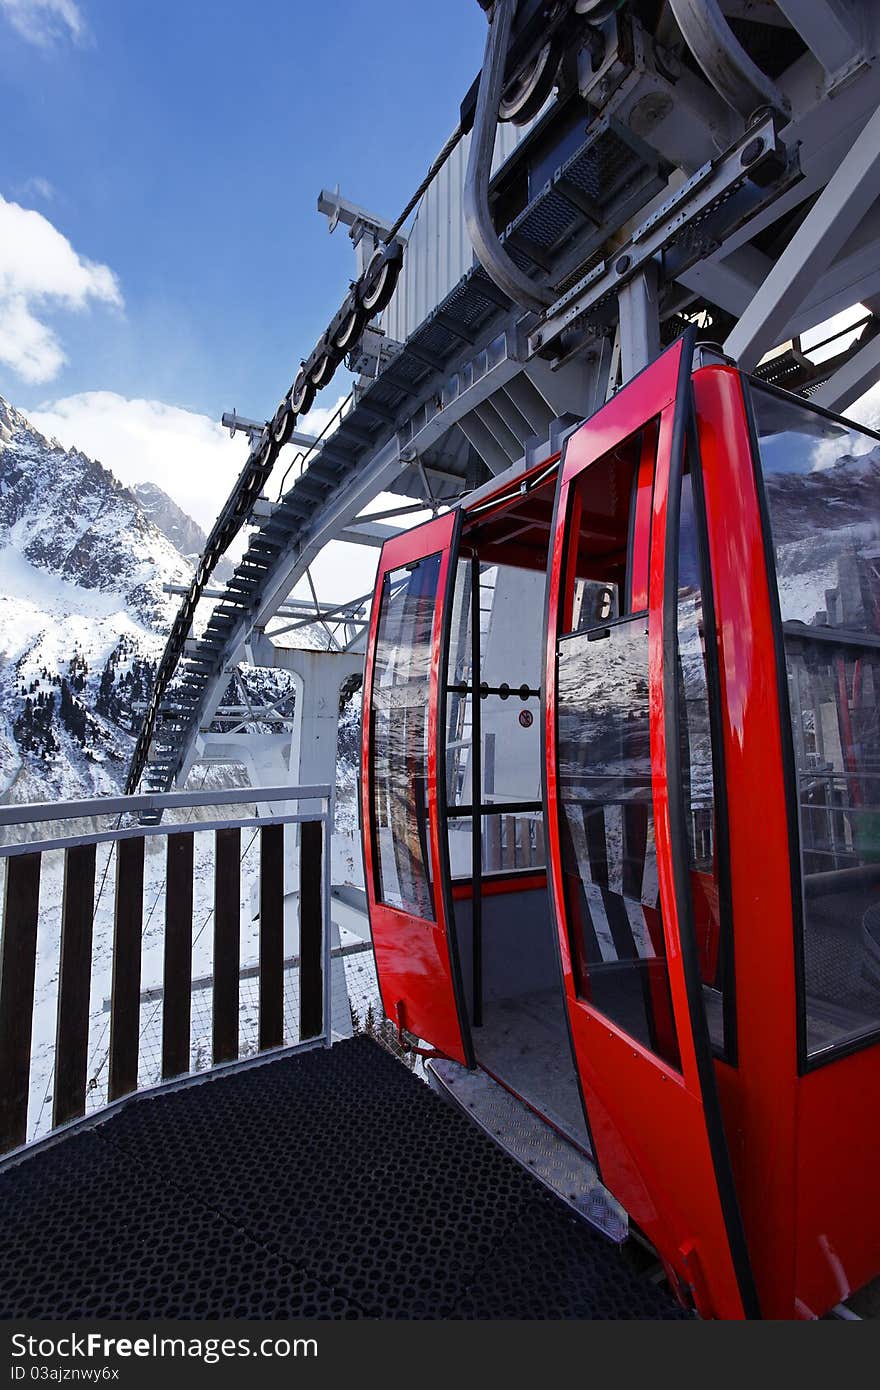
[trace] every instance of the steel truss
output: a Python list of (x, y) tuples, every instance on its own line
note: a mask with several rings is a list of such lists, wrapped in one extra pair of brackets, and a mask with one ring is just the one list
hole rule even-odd
[[(494, 0), (483, 71), (456, 130), (432, 167), (418, 214), (407, 230), (324, 190), (319, 205), (332, 222), (349, 228), (360, 275), (269, 423), (228, 415), (223, 423), (247, 433), (252, 445), (238, 484), (220, 516), (171, 632), (132, 762), (127, 787), (163, 791), (184, 779), (195, 758), (206, 755), (231, 674), (242, 663), (287, 665), (292, 659), (279, 639), (321, 626), (334, 671), (356, 667), (370, 597), (331, 603), (289, 597), (331, 538), (379, 546), (414, 507), (437, 511), (491, 478), (556, 449), (571, 424), (585, 416), (691, 322), (757, 373), (842, 410), (880, 376), (880, 164), (879, 10), (867, 0), (780, 0), (774, 8), (708, 0), (668, 0), (652, 33), (641, 26), (638, 3), (593, 8), (565, 0), (556, 6), (545, 50), (559, 55), (539, 114), (524, 106), (514, 141), (498, 118), (498, 91), (516, 90), (516, 67), (543, 51), (535, 7)], [(332, 426), (316, 439), (295, 430), (296, 421), (343, 359), (361, 373)], [(867, 309), (855, 343), (819, 363), (801, 348), (802, 333), (859, 300)], [(478, 258), (446, 282), (435, 266), (466, 226), (475, 227)], [(253, 526), (246, 551), (226, 586), (208, 585), (218, 558), (241, 525)], [(276, 503), (262, 495), (287, 443), (299, 451), (283, 473)], [(364, 510), (384, 490), (400, 495), (401, 506), (365, 517)], [(236, 737), (265, 714), (241, 701)], [(426, 280), (433, 286), (425, 312), (411, 312)], [(215, 606), (195, 637), (192, 624), (209, 599)], [(759, 59), (771, 50), (781, 55), (766, 72)], [(504, 25), (512, 30), (509, 46), (498, 42)]]

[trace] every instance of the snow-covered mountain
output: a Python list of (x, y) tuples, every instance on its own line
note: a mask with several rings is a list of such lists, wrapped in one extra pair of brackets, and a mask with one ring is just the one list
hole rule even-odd
[[(139, 706), (146, 700), (179, 599), (162, 591), (165, 584), (188, 584), (205, 538), (200, 528), (168, 495), (150, 483), (127, 489), (100, 463), (41, 434), (21, 412), (0, 396), (0, 802), (62, 799), (121, 793), (140, 718)], [(286, 670), (241, 667), (224, 703), (238, 705), (245, 699), (255, 709), (281, 701), (279, 713), (293, 714), (294, 678)], [(327, 644), (327, 632), (317, 625), (298, 631), (299, 645), (321, 648)], [(234, 769), (212, 769), (209, 785), (228, 785), (239, 780)], [(351, 750), (341, 749), (347, 759), (344, 771), (353, 786), (354, 766)], [(214, 575), (221, 584), (232, 567), (222, 560)], [(272, 731), (276, 726), (256, 720), (248, 729)], [(241, 725), (218, 720), (219, 730)]]
[[(195, 566), (204, 549), (207, 537), (202, 528), (165, 492), (154, 483), (149, 481), (133, 485), (131, 489), (143, 513), (189, 563)], [(214, 583), (224, 582), (232, 575), (233, 567), (226, 557), (221, 557), (214, 572)]]
[(99, 463), (40, 434), (23, 415), (0, 396), (0, 799), (18, 801), (114, 792), (121, 788), (139, 715), (131, 707), (146, 696), (178, 600), (162, 592), (164, 583), (189, 583), (191, 563), (146, 514), (138, 498)]

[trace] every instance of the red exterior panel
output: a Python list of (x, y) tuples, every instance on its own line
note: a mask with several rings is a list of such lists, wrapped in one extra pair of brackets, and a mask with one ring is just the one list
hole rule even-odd
[[(441, 845), (437, 813), (438, 684), (440, 676), (442, 618), (458, 515), (453, 511), (386, 543), (381, 554), (372, 609), (364, 688), (361, 796), (366, 891), (380, 988), (385, 1014), (403, 1028), (459, 1062), (467, 1061), (457, 1004), (453, 961), (442, 880), (435, 867), (445, 863), (445, 845)], [(441, 560), (433, 629), (428, 728), (428, 828), (431, 862), (435, 868), (432, 886), (435, 918), (432, 923), (377, 901), (372, 784), (371, 705), (382, 586), (385, 575), (414, 561), (440, 552)]]
[[(707, 1316), (743, 1317), (743, 1304), (734, 1268), (707, 1129), (702, 1086), (698, 1071), (680, 943), (678, 909), (672, 871), (663, 694), (663, 605), (668, 484), (681, 354), (679, 343), (639, 376), (570, 439), (565, 456), (553, 543), (546, 656), (547, 844), (568, 1011), (589, 1121), (602, 1179), (645, 1232), (676, 1277), (691, 1290), (698, 1309)], [(645, 479), (638, 479), (636, 544), (643, 552), (633, 567), (634, 576), (649, 576), (649, 676), (654, 816), (663, 924), (671, 994), (683, 1072), (679, 1074), (577, 994), (566, 911), (559, 828), (561, 792), (557, 779), (556, 649), (560, 626), (569, 486), (582, 471), (654, 419), (659, 419), (656, 474), (653, 487), (650, 562), (646, 554)]]
[(728, 367), (710, 367), (695, 373), (694, 385), (718, 642), (731, 875), (738, 1052), (736, 1069), (716, 1062), (731, 1159), (764, 1316), (793, 1317), (795, 1171), (794, 1158), (797, 1077), (796, 1012), (789, 833), (782, 767), (782, 733), (767, 569), (751, 449), (739, 374)]

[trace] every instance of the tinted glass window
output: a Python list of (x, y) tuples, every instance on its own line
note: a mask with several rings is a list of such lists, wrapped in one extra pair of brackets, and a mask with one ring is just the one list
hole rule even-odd
[[(541, 799), (540, 693), (545, 572), (500, 563), (486, 563), (479, 566), (480, 654), (480, 779), (482, 822), (482, 869), (485, 874), (544, 866), (543, 817), (537, 806)], [(473, 612), (473, 564), (470, 556), (458, 562), (452, 610), (447, 691), (447, 745), (446, 777), (450, 858), (453, 877), (469, 877), (473, 871), (471, 815), (457, 815), (457, 808), (473, 806), (472, 752), (473, 706), (471, 617)], [(493, 813), (493, 803), (505, 808)]]
[(569, 636), (560, 643), (558, 687), (558, 762), (564, 878), (579, 994), (639, 1041), (677, 1068), (678, 1049), (669, 991), (659, 897), (650, 760), (647, 616), (642, 615), (602, 629), (597, 641), (588, 633)]
[(584, 471), (572, 490), (567, 591), (562, 608), (573, 629), (559, 641), (557, 676), (557, 746), (563, 876), (577, 992), (630, 1035), (677, 1068), (680, 1062), (670, 995), (660, 906), (651, 776), (647, 613), (626, 614), (633, 587), (626, 580), (641, 442), (638, 437)]
[(702, 525), (695, 508), (691, 473), (686, 471), (682, 484), (679, 543), (678, 614), (679, 741), (691, 905), (697, 941), (704, 1004), (711, 1043), (720, 1056), (729, 1055), (725, 1004), (732, 1009), (732, 950), (728, 908), (720, 890), (726, 865), (719, 860), (727, 845), (720, 845), (715, 788), (714, 752), (707, 659), (707, 609), (705, 604), (698, 527)]
[(407, 568), (387, 574), (383, 583), (373, 675), (371, 736), (377, 897), (381, 902), (426, 919), (434, 920), (428, 841), (427, 790), (428, 714), (432, 642), (441, 557), (436, 554)]
[(807, 1053), (813, 1058), (880, 1029), (880, 721), (877, 714), (880, 683), (880, 442), (873, 436), (754, 386), (752, 390), (782, 621), (796, 775), (803, 902), (803, 951)]

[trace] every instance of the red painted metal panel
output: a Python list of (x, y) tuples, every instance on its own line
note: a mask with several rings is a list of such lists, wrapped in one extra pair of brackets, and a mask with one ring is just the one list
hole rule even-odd
[[(691, 1289), (697, 1308), (707, 1316), (743, 1317), (743, 1303), (735, 1271), (706, 1121), (705, 1098), (697, 1062), (682, 955), (671, 849), (663, 695), (663, 603), (668, 486), (682, 345), (678, 343), (624, 389), (570, 439), (566, 453), (553, 542), (546, 655), (546, 727), (548, 810), (548, 859), (573, 1039), (601, 1178), (655, 1245), (673, 1275)], [(569, 484), (581, 472), (655, 418), (659, 421), (656, 476), (653, 494), (649, 578), (649, 676), (654, 814), (663, 924), (671, 995), (682, 1065), (681, 1075), (576, 994), (564, 892), (559, 824), (560, 804), (556, 742), (556, 666)], [(635, 543), (645, 546), (647, 530), (643, 512)]]
[[(380, 987), (385, 1014), (399, 1025), (457, 1061), (466, 1061), (458, 1009), (443, 887), (436, 866), (445, 864), (437, 817), (438, 717), (442, 619), (458, 516), (452, 511), (385, 543), (381, 554), (372, 609), (364, 689), (361, 796), (366, 890)], [(435, 921), (431, 922), (379, 902), (376, 895), (376, 866), (372, 788), (371, 703), (382, 586), (386, 574), (422, 558), (440, 553), (441, 560), (434, 617), (428, 723), (428, 829), (431, 863), (435, 866), (432, 887)]]
[[(547, 887), (547, 878), (545, 870), (525, 870), (508, 876), (484, 877), (481, 881), (482, 897), (487, 897), (531, 891)], [(453, 881), (452, 896), (455, 901), (472, 899), (473, 893), (473, 882), (469, 880)]]
[(788, 824), (782, 766), (782, 730), (767, 570), (751, 448), (739, 373), (731, 368), (712, 366), (695, 373), (694, 386), (721, 675), (721, 708), (728, 806), (737, 1021), (737, 1066), (716, 1065), (730, 1155), (764, 1317), (794, 1317), (797, 1067), (795, 975)]
[(718, 1063), (729, 1143), (763, 1312), (768, 1317), (818, 1317), (880, 1272), (880, 1206), (876, 1199), (876, 1177), (880, 1161), (880, 1125), (871, 1099), (880, 1088), (880, 1049), (877, 1045), (797, 1077), (797, 1009), (789, 829), (782, 756), (786, 711), (780, 709), (777, 656), (754, 468), (740, 377), (732, 368), (710, 367), (694, 377), (721, 663), (724, 736), (727, 772), (737, 988), (738, 1064), (735, 1070)]
[(880, 1170), (880, 1130), (876, 1101), (880, 1086), (880, 1048), (875, 1045), (826, 1065), (802, 1077), (799, 1084), (798, 1120), (796, 1310), (800, 1316), (819, 1316), (880, 1273), (880, 1204), (877, 1199), (877, 1183)]

